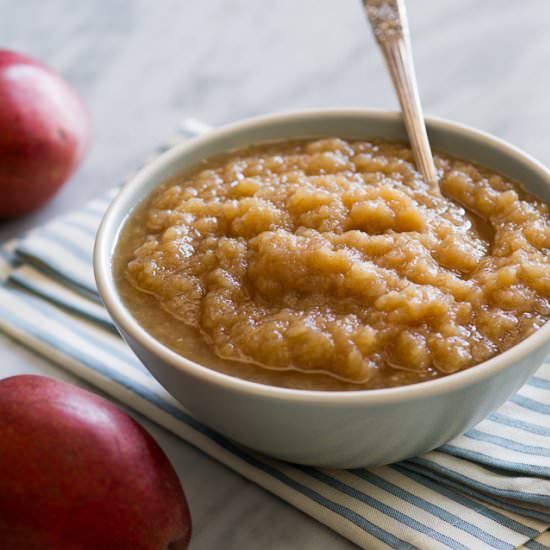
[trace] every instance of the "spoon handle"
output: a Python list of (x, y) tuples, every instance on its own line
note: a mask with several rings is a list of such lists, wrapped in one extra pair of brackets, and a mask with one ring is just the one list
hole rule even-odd
[(398, 96), (407, 132), (417, 166), (426, 182), (433, 186), (438, 187), (436, 170), (428, 139), (418, 92), (412, 59), (404, 0), (363, 0), (364, 7), (376, 39), (382, 51)]

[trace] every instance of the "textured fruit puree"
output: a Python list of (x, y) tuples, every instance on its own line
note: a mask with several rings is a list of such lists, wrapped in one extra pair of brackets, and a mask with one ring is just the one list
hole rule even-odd
[(471, 367), (513, 346), (544, 324), (550, 316), (550, 208), (495, 172), (440, 154), (435, 155), (443, 196), (425, 184), (414, 167), (410, 149), (401, 144), (381, 141), (348, 141), (336, 138), (252, 146), (210, 161), (158, 187), (129, 218), (118, 244), (115, 266), (122, 296), (140, 323), (158, 339), (189, 358), (232, 375), (281, 386), (316, 389), (346, 389), (391, 387), (436, 378)]

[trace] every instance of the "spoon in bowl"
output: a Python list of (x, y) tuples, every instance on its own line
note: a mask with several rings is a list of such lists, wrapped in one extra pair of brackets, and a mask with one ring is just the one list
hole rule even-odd
[[(437, 172), (427, 134), (415, 76), (404, 0), (363, 0), (364, 7), (377, 42), (383, 53), (400, 103), (406, 129), (411, 146), (416, 165), (425, 180), (432, 188), (435, 193), (441, 195)], [(471, 227), (483, 240), (490, 244), (494, 238), (494, 229), (487, 221), (463, 206)]]
[(363, 0), (364, 7), (377, 42), (382, 51), (392, 79), (400, 103), (406, 129), (416, 164), (426, 182), (439, 192), (437, 173), (427, 134), (418, 91), (412, 57), (404, 0)]

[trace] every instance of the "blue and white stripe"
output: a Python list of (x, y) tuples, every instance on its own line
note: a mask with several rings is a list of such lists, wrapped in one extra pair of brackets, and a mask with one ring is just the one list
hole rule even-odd
[(79, 210), (39, 228), (0, 252), (0, 320), (0, 329), (134, 409), (146, 415), (211, 456), (337, 531), (362, 548), (479, 549), (550, 549), (550, 537), (546, 531), (550, 525), (550, 365), (545, 364), (518, 394), (475, 428), (432, 453), (391, 466), (346, 471), (313, 469), (279, 462), (247, 451), (226, 440), (191, 417), (152, 377), (130, 351), (116, 332), (97, 295), (91, 268), (91, 255), (95, 230), (102, 214), (118, 190), (113, 190)]

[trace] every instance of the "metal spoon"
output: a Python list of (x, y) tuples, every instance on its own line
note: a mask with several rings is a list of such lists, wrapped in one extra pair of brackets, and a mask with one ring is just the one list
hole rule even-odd
[(363, 0), (364, 7), (377, 42), (382, 51), (398, 96), (407, 132), (416, 164), (426, 182), (439, 191), (437, 173), (428, 139), (417, 87), (412, 57), (404, 0)]

